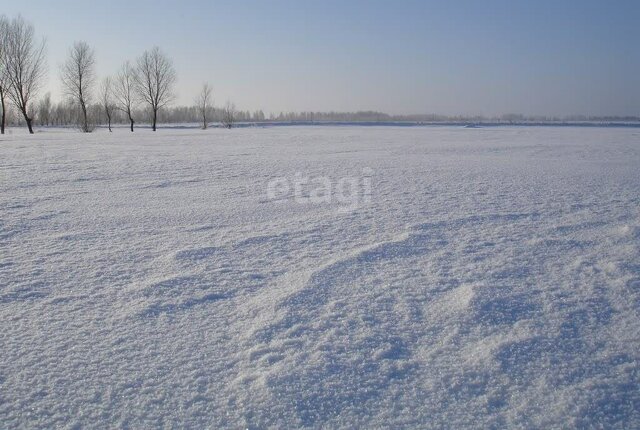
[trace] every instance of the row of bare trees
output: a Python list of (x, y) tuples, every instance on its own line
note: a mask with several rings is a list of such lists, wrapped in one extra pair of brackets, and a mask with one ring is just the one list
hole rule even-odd
[[(97, 101), (103, 111), (109, 130), (116, 111), (120, 111), (127, 117), (130, 129), (133, 133), (138, 104), (146, 105), (150, 113), (152, 129), (156, 132), (159, 111), (175, 99), (174, 89), (176, 80), (176, 72), (172, 62), (157, 46), (146, 51), (133, 63), (126, 61), (115, 76), (103, 78), (97, 90), (95, 51), (84, 41), (74, 42), (60, 71), (61, 82), (64, 93), (75, 109), (77, 125), (84, 132), (91, 132), (95, 126), (90, 109)], [(19, 16), (12, 20), (0, 15), (0, 102), (2, 113), (0, 128), (4, 135), (8, 108), (7, 103), (11, 102), (16, 110), (22, 115), (30, 133), (33, 133), (33, 121), (36, 110), (45, 115), (52, 109), (50, 98), (47, 94), (38, 107), (33, 102), (46, 75), (45, 42), (36, 40), (34, 27)], [(207, 116), (213, 104), (212, 89), (209, 84), (205, 84), (196, 100), (197, 109), (201, 112), (203, 128), (207, 128), (208, 120)], [(222, 110), (221, 123), (230, 129), (235, 120), (235, 107), (229, 101)]]
[[(149, 107), (152, 114), (152, 129), (156, 132), (157, 126), (158, 111), (174, 99), (174, 87), (176, 79), (176, 73), (172, 62), (157, 46), (150, 50), (143, 53), (134, 66), (129, 61), (125, 62), (115, 78), (107, 77), (101, 83), (98, 99), (103, 108), (108, 121), (108, 127), (111, 132), (111, 120), (113, 116), (113, 111), (117, 109), (125, 113), (129, 119), (130, 129), (133, 133), (135, 121), (133, 114), (136, 105), (141, 102)], [(86, 42), (79, 41), (75, 43), (70, 50), (68, 58), (61, 70), (62, 83), (67, 95), (77, 105), (80, 118), (79, 124), (82, 132), (91, 132), (92, 128), (89, 119), (87, 106), (93, 101), (96, 82), (95, 63), (95, 53)]]

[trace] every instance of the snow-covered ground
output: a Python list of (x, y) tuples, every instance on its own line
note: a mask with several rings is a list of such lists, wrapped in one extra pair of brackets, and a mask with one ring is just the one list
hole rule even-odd
[[(170, 130), (82, 134), (51, 129), (30, 137), (16, 130), (0, 139), (0, 427), (143, 428), (162, 426), (203, 428), (388, 427), (640, 427), (640, 129), (574, 128), (350, 127), (247, 128), (232, 130)], [(332, 188), (324, 197), (318, 195), (319, 186)]]

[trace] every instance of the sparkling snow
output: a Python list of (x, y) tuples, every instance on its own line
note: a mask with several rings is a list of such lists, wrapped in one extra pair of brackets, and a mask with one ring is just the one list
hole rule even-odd
[[(461, 127), (343, 127), (248, 128), (224, 130), (99, 131), (90, 135), (51, 129), (30, 137), (17, 129), (0, 139), (0, 427), (190, 427), (197, 428), (394, 427), (640, 427), (640, 128), (507, 127), (466, 129)], [(325, 202), (296, 199), (294, 183), (300, 176), (312, 179), (301, 191), (307, 198), (321, 177), (332, 186)], [(348, 202), (340, 201), (338, 189), (343, 178), (357, 178)], [(275, 198), (267, 191), (276, 177), (291, 185)]]

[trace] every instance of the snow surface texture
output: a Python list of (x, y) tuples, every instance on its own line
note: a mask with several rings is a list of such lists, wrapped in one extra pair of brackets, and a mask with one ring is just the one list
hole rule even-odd
[[(185, 426), (197, 428), (392, 427), (640, 427), (640, 130), (604, 128), (276, 127), (230, 130), (169, 130), (83, 134), (51, 130), (31, 136), (16, 131), (0, 140), (0, 427), (29, 427), (139, 428)], [(327, 177), (335, 184), (343, 177), (361, 177), (370, 169), (371, 201), (347, 209), (341, 203), (303, 204), (286, 195), (271, 200), (266, 189), (274, 178)]]

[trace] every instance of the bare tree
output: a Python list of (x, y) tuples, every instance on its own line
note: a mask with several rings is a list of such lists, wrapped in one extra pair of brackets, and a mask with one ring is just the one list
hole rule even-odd
[(62, 67), (61, 72), (62, 85), (66, 93), (77, 105), (80, 109), (80, 129), (85, 133), (93, 130), (89, 123), (88, 110), (88, 106), (91, 101), (92, 93), (95, 82), (95, 59), (94, 52), (86, 42), (80, 41), (74, 43), (69, 52), (69, 57)]
[(6, 49), (9, 27), (9, 21), (3, 14), (0, 18), (0, 103), (2, 111), (0, 123), (0, 134), (5, 134), (5, 129), (7, 108), (6, 103), (6, 98), (9, 84), (5, 59)]
[(145, 51), (137, 61), (136, 88), (139, 96), (141, 100), (148, 104), (152, 112), (152, 130), (156, 131), (157, 118), (158, 110), (172, 101), (174, 97), (173, 93), (173, 89), (176, 79), (176, 73), (171, 60), (156, 46), (150, 51)]
[(136, 75), (135, 71), (129, 62), (126, 62), (118, 74), (114, 84), (114, 96), (116, 104), (116, 108), (125, 113), (130, 121), (130, 129), (132, 133), (134, 130), (134, 120), (132, 114), (132, 112), (136, 104), (135, 91), (135, 85)]
[(112, 81), (110, 77), (106, 77), (102, 82), (100, 90), (100, 101), (102, 109), (103, 109), (107, 119), (109, 132), (112, 132), (111, 124), (114, 110), (115, 106), (112, 95)]
[(232, 128), (235, 121), (236, 112), (235, 105), (228, 100), (222, 110), (222, 123), (223, 127), (230, 129)]
[(30, 133), (33, 134), (32, 120), (30, 102), (36, 95), (46, 73), (45, 66), (45, 41), (36, 44), (34, 33), (34, 27), (19, 16), (11, 21), (8, 27), (4, 59), (9, 87), (8, 96), (23, 116)]
[(5, 76), (4, 72), (0, 70), (0, 107), (2, 110), (0, 122), (0, 134), (5, 134), (5, 129), (7, 109), (6, 100), (7, 92)]
[(212, 101), (212, 88), (208, 83), (204, 83), (200, 93), (196, 98), (196, 105), (202, 119), (203, 123), (203, 127), (202, 128), (206, 130), (208, 125), (207, 118), (208, 113), (211, 107)]

